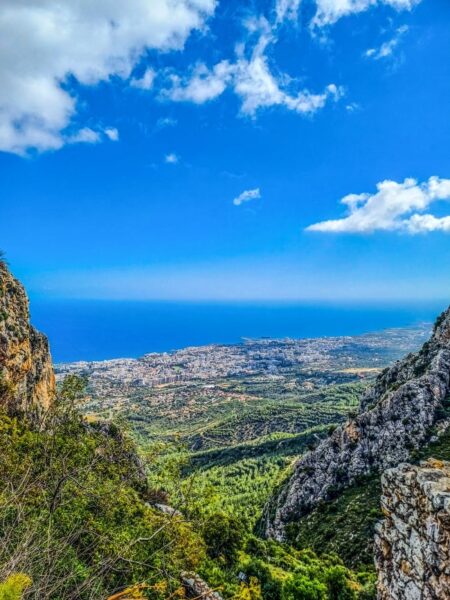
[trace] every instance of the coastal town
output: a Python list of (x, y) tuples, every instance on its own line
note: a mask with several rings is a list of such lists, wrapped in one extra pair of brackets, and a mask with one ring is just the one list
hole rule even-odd
[(306, 339), (248, 339), (239, 344), (190, 347), (172, 352), (147, 354), (137, 359), (127, 358), (90, 362), (63, 363), (56, 366), (57, 379), (61, 381), (68, 373), (86, 377), (89, 399), (84, 409), (96, 414), (108, 411), (118, 413), (126, 412), (150, 418), (173, 415), (175, 410), (189, 418), (206, 411), (205, 406), (240, 401), (249, 397), (292, 398), (301, 398), (330, 385), (352, 383), (369, 379), (387, 365), (419, 347), (429, 334), (430, 325), (425, 324), (415, 327), (389, 330), (357, 336), (329, 337)]

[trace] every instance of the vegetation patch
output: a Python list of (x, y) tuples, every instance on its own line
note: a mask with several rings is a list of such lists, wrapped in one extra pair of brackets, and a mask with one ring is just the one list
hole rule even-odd
[(380, 505), (381, 489), (380, 476), (375, 476), (363, 480), (343, 492), (336, 498), (330, 501), (321, 503), (314, 511), (303, 517), (296, 523), (289, 526), (288, 531), (289, 540), (298, 548), (311, 548), (320, 554), (325, 553), (334, 553), (340, 556), (346, 565), (353, 568), (373, 570), (373, 541), (375, 524), (382, 516)]

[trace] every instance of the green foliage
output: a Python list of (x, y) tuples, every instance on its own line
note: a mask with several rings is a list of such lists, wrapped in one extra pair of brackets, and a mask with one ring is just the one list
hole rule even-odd
[(195, 569), (204, 556), (204, 544), (200, 536), (194, 532), (191, 525), (178, 518), (171, 518), (152, 509), (145, 501), (149, 491), (132, 443), (116, 428), (100, 424), (88, 426), (70, 404), (80, 389), (76, 381), (71, 381), (66, 397), (60, 397), (53, 412), (47, 416), (45, 427), (35, 427), (21, 419), (0, 415), (0, 453), (2, 460), (0, 480), (0, 578), (5, 579), (12, 567), (28, 574), (33, 579), (26, 598), (61, 600), (68, 598), (80, 599), (104, 596), (135, 583), (145, 582), (153, 585), (164, 579), (168, 592), (179, 587), (179, 571)]
[(356, 600), (358, 595), (356, 591), (360, 591), (354, 581), (349, 578), (348, 571), (341, 565), (336, 565), (329, 568), (324, 577), (327, 585), (329, 597), (335, 600)]
[[(340, 419), (354, 402), (345, 400), (341, 407), (320, 405), (315, 408), (324, 424), (304, 429), (315, 411), (297, 405), (294, 412), (302, 430), (297, 433), (264, 432), (271, 416), (279, 414), (269, 403), (245, 422), (250, 426), (250, 440), (218, 451), (214, 449), (193, 454), (186, 449), (183, 435), (176, 444), (167, 444), (162, 437), (153, 445), (145, 444), (145, 465), (138, 456), (133, 442), (116, 423), (95, 420), (88, 425), (76, 408), (85, 395), (85, 379), (70, 375), (61, 385), (55, 405), (43, 424), (28, 423), (25, 419), (0, 414), (0, 454), (4, 463), (0, 476), (0, 579), (6, 580), (13, 566), (32, 578), (25, 597), (37, 600), (85, 600), (102, 597), (137, 584), (146, 584), (140, 593), (155, 600), (179, 595), (179, 573), (184, 570), (195, 570), (226, 597), (238, 600), (287, 600), (299, 598), (349, 600), (371, 598), (370, 586), (333, 556), (318, 556), (309, 550), (298, 550), (256, 538), (251, 533), (273, 488), (288, 472), (293, 461), (309, 444), (326, 435), (331, 419)], [(153, 502), (169, 503), (182, 512), (183, 518), (165, 515), (150, 507)], [(229, 424), (220, 430), (227, 436), (235, 421), (227, 418), (221, 422)], [(22, 596), (5, 596), (5, 600), (15, 600)], [(341, 393), (355, 393), (347, 388)], [(253, 440), (258, 431), (264, 434)]]
[(239, 550), (241, 549), (244, 541), (244, 530), (241, 521), (235, 517), (224, 513), (213, 513), (205, 520), (203, 528), (203, 536), (209, 556), (214, 559), (218, 559), (222, 562), (229, 566), (235, 563), (237, 559)]
[(343, 559), (346, 564), (356, 568), (368, 567), (373, 570), (373, 541), (375, 524), (382, 516), (380, 507), (381, 485), (379, 476), (363, 479), (359, 483), (344, 491), (336, 498), (328, 502), (324, 502), (316, 509), (289, 527), (289, 538), (294, 545), (299, 548), (311, 548), (321, 553), (336, 553)]
[(327, 588), (325, 584), (317, 580), (313, 580), (301, 574), (295, 574), (287, 580), (282, 587), (281, 598), (283, 600), (324, 600), (328, 597), (327, 592)]
[[(180, 441), (191, 451), (210, 451), (239, 446), (254, 441), (258, 443), (273, 441), (277, 436), (286, 437), (311, 430), (316, 427), (342, 422), (351, 408), (357, 406), (361, 394), (367, 383), (335, 383), (345, 376), (334, 373), (320, 375), (332, 378), (333, 384), (321, 387), (313, 392), (307, 392), (300, 387), (293, 391), (285, 387), (282, 382), (259, 377), (229, 378), (222, 380), (214, 380), (214, 389), (205, 391), (203, 382), (196, 382), (137, 390), (126, 403), (116, 402), (112, 404), (100, 398), (92, 398), (84, 408), (86, 413), (107, 417), (111, 410), (127, 419), (142, 446), (159, 441)], [(252, 450), (243, 448), (243, 452)]]
[(276, 482), (292, 462), (290, 458), (264, 455), (258, 458), (243, 459), (229, 465), (213, 467), (192, 472), (189, 476), (193, 497), (207, 498), (207, 502), (200, 503), (200, 511), (206, 515), (212, 512), (221, 511), (234, 515), (240, 518), (248, 529), (252, 528), (261, 516), (263, 509)]
[(325, 425), (318, 425), (305, 430), (298, 434), (280, 433), (274, 433), (245, 443), (233, 445), (224, 448), (190, 453), (190, 457), (189, 466), (192, 470), (202, 468), (210, 468), (216, 466), (224, 466), (233, 464), (243, 459), (267, 457), (285, 457), (302, 454), (310, 445), (326, 435), (329, 428)]
[[(327, 435), (331, 426), (325, 423), (294, 434), (273, 432), (235, 445), (232, 435), (222, 426), (224, 446), (192, 453), (183, 445), (184, 435), (175, 446), (159, 444), (156, 475), (154, 462), (149, 474), (153, 486), (166, 491), (170, 498), (170, 503), (194, 520), (206, 540), (209, 558), (201, 567), (203, 576), (213, 585), (220, 588), (225, 596), (237, 596), (250, 591), (237, 586), (235, 562), (239, 553), (234, 553), (235, 558), (224, 559), (227, 542), (221, 538), (226, 524), (225, 515), (238, 518), (245, 527), (248, 540), (246, 551), (240, 553), (240, 568), (247, 576), (247, 587), (251, 578), (260, 584), (262, 598), (269, 600), (281, 600), (285, 584), (285, 595), (303, 587), (311, 598), (325, 590), (325, 598), (373, 598), (373, 584), (363, 583), (336, 558), (327, 566), (316, 556), (306, 572), (304, 562), (309, 555), (303, 551), (302, 560), (298, 562), (299, 550), (273, 550), (277, 546), (249, 535), (261, 517), (263, 509), (276, 486), (289, 475), (293, 461), (311, 445)], [(346, 562), (355, 566), (371, 562), (372, 525), (379, 516), (378, 506), (379, 490), (369, 490), (369, 507), (366, 511), (367, 499), (362, 487), (350, 500), (349, 521), (345, 522), (346, 503), (338, 507), (336, 516), (333, 507), (322, 522), (319, 510), (306, 528), (298, 548), (313, 547), (318, 553), (343, 551)], [(334, 412), (342, 400), (343, 414), (356, 404), (360, 384), (346, 384), (313, 393), (310, 407), (317, 411), (317, 420), (322, 419), (325, 404), (331, 397), (330, 405)], [(250, 421), (244, 412), (242, 416), (251, 437), (258, 431), (266, 431), (256, 424), (263, 414), (274, 416), (269, 404), (263, 404), (263, 409), (255, 411)], [(286, 403), (282, 403), (277, 410), (287, 410), (287, 415), (306, 415), (303, 404), (296, 404), (296, 412), (290, 413)], [(300, 569), (302, 574), (295, 583), (291, 581), (291, 576)], [(275, 555), (282, 558), (274, 569)], [(219, 519), (216, 524), (217, 513), (224, 515), (223, 520)], [(217, 423), (214, 428), (214, 435), (219, 431)], [(151, 455), (158, 454), (148, 446)], [(213, 431), (208, 429), (208, 437)]]
[(4, 583), (0, 583), (0, 600), (22, 600), (24, 592), (31, 586), (31, 579), (26, 575), (22, 573), (16, 573), (9, 576)]
[[(416, 462), (430, 458), (434, 458), (440, 460), (450, 461), (450, 429), (442, 434), (433, 442), (416, 453)], [(444, 401), (444, 405), (447, 409), (449, 399), (447, 397)]]
[(13, 393), (13, 387), (10, 382), (5, 380), (4, 374), (0, 371), (0, 406), (5, 406), (8, 402), (10, 398)]
[(434, 324), (433, 330), (434, 334), (440, 326), (444, 321), (447, 313), (447, 311), (444, 311), (438, 316)]
[(67, 404), (72, 404), (83, 398), (86, 392), (87, 381), (86, 378), (71, 374), (65, 377), (59, 389), (58, 399), (67, 407)]
[(270, 600), (357, 600), (375, 598), (375, 589), (373, 585), (373, 578), (369, 581), (366, 575), (359, 576), (344, 566), (339, 558), (335, 555), (324, 555), (319, 557), (311, 550), (296, 550), (291, 547), (281, 545), (273, 541), (264, 541), (253, 537), (248, 540), (245, 552), (241, 559), (240, 569), (249, 579), (254, 578), (260, 582), (263, 598)]

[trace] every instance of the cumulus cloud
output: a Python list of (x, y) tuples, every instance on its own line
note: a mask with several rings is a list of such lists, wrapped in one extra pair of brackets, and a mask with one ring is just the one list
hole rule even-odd
[(412, 10), (413, 7), (421, 2), (421, 0), (316, 0), (317, 10), (312, 22), (313, 26), (321, 27), (333, 24), (343, 17), (362, 12), (377, 5), (387, 5), (397, 10)]
[(394, 231), (415, 234), (436, 231), (450, 232), (450, 216), (438, 217), (425, 212), (431, 204), (437, 201), (450, 200), (450, 179), (442, 179), (435, 176), (423, 183), (419, 184), (416, 179), (408, 178), (401, 183), (387, 180), (377, 184), (377, 192), (373, 194), (351, 194), (344, 197), (340, 202), (347, 207), (349, 214), (344, 218), (320, 222), (307, 227), (308, 231), (339, 233), (368, 233), (376, 231)]
[[(106, 139), (118, 139), (82, 122), (77, 91), (82, 86), (91, 86), (120, 77), (132, 87), (147, 90), (155, 88), (155, 71), (150, 67), (139, 77), (133, 72), (149, 49), (164, 52), (181, 48), (192, 31), (204, 28), (207, 18), (213, 14), (218, 0), (79, 0), (1, 0), (0, 8), (0, 150), (25, 155), (30, 149), (40, 151), (62, 148), (65, 143), (78, 142), (94, 143)], [(219, 61), (211, 67), (199, 62), (187, 75), (172, 74), (162, 95), (175, 101), (188, 101), (200, 104), (217, 98), (227, 90), (232, 90), (241, 99), (242, 113), (253, 116), (264, 107), (278, 106), (303, 114), (313, 113), (340, 96), (343, 91), (333, 83), (314, 93), (300, 86), (287, 75), (277, 71), (271, 60), (270, 47), (276, 43), (282, 22), (296, 21), (302, 0), (273, 0), (272, 23), (262, 18), (247, 21), (248, 36), (245, 43), (238, 45), (233, 59)], [(315, 27), (329, 25), (347, 15), (363, 11), (375, 5), (388, 5), (399, 10), (410, 10), (422, 0), (315, 0), (317, 9), (312, 23)], [(369, 50), (369, 55), (380, 58), (394, 48), (388, 44), (383, 48)]]
[(70, 143), (96, 143), (100, 141), (100, 135), (98, 132), (86, 127), (81, 129), (76, 133), (69, 138)]
[(77, 143), (82, 143), (95, 144), (100, 142), (105, 138), (111, 141), (117, 141), (119, 138), (119, 133), (117, 129), (109, 127), (102, 130), (96, 130), (86, 127), (79, 130), (75, 133), (69, 136), (67, 136), (65, 141), (72, 144)]
[(119, 139), (119, 130), (118, 132), (117, 128), (106, 128), (104, 131), (105, 134), (109, 140), (114, 141), (118, 141)]
[(247, 190), (243, 192), (232, 201), (235, 206), (239, 206), (249, 201), (262, 198), (261, 197), (261, 195), (260, 188), (256, 188), (251, 190)]
[(396, 30), (395, 35), (389, 40), (385, 42), (378, 48), (372, 48), (368, 49), (365, 53), (366, 57), (371, 58), (375, 60), (379, 60), (391, 56), (398, 45), (399, 45), (404, 34), (406, 34), (408, 30), (408, 26), (405, 25), (400, 27)]
[(165, 156), (165, 162), (168, 164), (177, 164), (179, 161), (179, 157), (174, 153), (170, 153)]
[(173, 74), (170, 79), (171, 86), (162, 93), (173, 101), (189, 101), (199, 104), (216, 99), (229, 87), (241, 100), (241, 113), (254, 117), (259, 109), (275, 106), (281, 106), (293, 111), (303, 114), (313, 113), (324, 107), (328, 99), (337, 100), (342, 96), (342, 89), (333, 83), (328, 85), (321, 93), (315, 94), (306, 89), (291, 92), (288, 88), (292, 88), (290, 78), (283, 74), (275, 75), (270, 68), (267, 47), (277, 39), (273, 29), (265, 18), (247, 20), (246, 25), (250, 38), (256, 37), (256, 43), (252, 46), (248, 44), (239, 44), (236, 49), (236, 60), (232, 62), (225, 60), (218, 63), (210, 69), (204, 64), (197, 65), (191, 74), (184, 78)]
[[(59, 148), (71, 138), (66, 132), (77, 111), (77, 99), (71, 89), (71, 82), (75, 81), (82, 85), (94, 85), (113, 76), (129, 78), (136, 63), (147, 49), (166, 50), (181, 48), (192, 30), (202, 27), (207, 17), (213, 13), (216, 0), (115, 0), (79, 0), (75, 2), (68, 0), (2, 0), (0, 7), (0, 36), (2, 48), (0, 59), (0, 150), (24, 154), (31, 148), (40, 151)], [(72, 136), (84, 136), (83, 126), (78, 133), (71, 132)], [(149, 79), (144, 77), (143, 85), (148, 85)]]
[(151, 68), (147, 68), (142, 77), (140, 78), (132, 78), (130, 82), (131, 86), (139, 89), (148, 90), (153, 86), (154, 78), (155, 80), (156, 72)]

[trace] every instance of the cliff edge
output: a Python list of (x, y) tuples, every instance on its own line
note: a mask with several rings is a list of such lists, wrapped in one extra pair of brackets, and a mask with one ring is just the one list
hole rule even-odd
[(314, 450), (307, 454), (299, 460), (290, 479), (267, 509), (265, 528), (267, 536), (280, 540), (285, 539), (287, 525), (313, 509), (322, 501), (327, 500), (340, 491), (356, 482), (359, 477), (384, 470), (407, 461), (412, 451), (419, 448), (428, 442), (432, 434), (432, 426), (445, 415), (445, 407), (450, 390), (450, 308), (437, 319), (432, 337), (419, 352), (408, 356), (380, 374), (374, 385), (362, 399), (358, 415), (338, 428)]
[(41, 411), (47, 409), (52, 403), (55, 393), (55, 381), (51, 357), (47, 338), (30, 325), (29, 304), (27, 295), (22, 285), (13, 277), (5, 263), (0, 260), (0, 405), (6, 408), (10, 412), (18, 412)]

